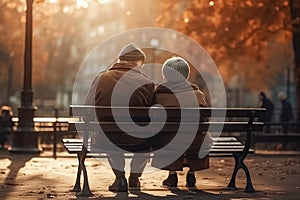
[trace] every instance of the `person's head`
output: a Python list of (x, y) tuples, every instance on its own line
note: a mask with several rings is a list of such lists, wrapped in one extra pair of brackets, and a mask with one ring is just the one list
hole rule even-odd
[(3, 105), (5, 106), (1, 106), (0, 109), (0, 113), (1, 117), (5, 117), (12, 116), (12, 113), (13, 115), (11, 108), (9, 106)]
[(188, 79), (190, 71), (190, 68), (188, 63), (187, 62), (187, 61), (180, 57), (173, 57), (171, 58), (166, 60), (163, 65), (162, 70), (162, 74), (165, 81), (172, 82), (184, 81)]
[(119, 54), (119, 62), (124, 63), (128, 63), (132, 64), (136, 67), (140, 68), (143, 66), (144, 62), (144, 61), (146, 57), (145, 53), (135, 44), (134, 43), (130, 43), (123, 47)]
[(259, 97), (260, 100), (262, 100), (266, 98), (266, 96), (264, 92), (260, 92)]
[(6, 116), (10, 115), (10, 111), (8, 110), (2, 110), (1, 113), (2, 116)]
[(282, 101), (286, 100), (287, 96), (285, 92), (281, 91), (278, 93), (278, 98)]

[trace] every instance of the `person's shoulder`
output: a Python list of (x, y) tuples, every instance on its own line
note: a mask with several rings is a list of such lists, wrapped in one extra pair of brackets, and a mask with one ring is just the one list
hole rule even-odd
[(153, 84), (154, 87), (154, 83), (151, 77), (146, 74), (140, 70), (136, 70), (137, 73), (140, 79), (142, 79), (146, 80), (149, 84)]
[(268, 98), (263, 99), (265, 100), (265, 102), (271, 106), (273, 106), (273, 102)]
[(268, 102), (272, 103), (271, 99), (267, 98), (263, 99)]
[(162, 84), (157, 85), (154, 92), (157, 93), (169, 93), (172, 91), (167, 87), (166, 87), (164, 83), (160, 83)]
[(193, 90), (198, 92), (204, 95), (203, 91), (201, 91), (199, 87), (195, 84), (190, 82), (188, 82), (193, 89)]

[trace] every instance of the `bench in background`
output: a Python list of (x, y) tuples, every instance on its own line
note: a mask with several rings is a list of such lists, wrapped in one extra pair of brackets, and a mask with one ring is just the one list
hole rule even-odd
[[(36, 116), (38, 117), (34, 117), (34, 132), (39, 135), (40, 141), (43, 143), (51, 144), (48, 142), (51, 142), (53, 154), (53, 158), (57, 159), (57, 142), (62, 140), (60, 139), (68, 136), (75, 137), (79, 135), (77, 134), (68, 130), (69, 124), (69, 117), (61, 117), (55, 116), (51, 117), (45, 116)], [(16, 131), (18, 124), (18, 118), (14, 116), (13, 120), (14, 124), (13, 130)]]

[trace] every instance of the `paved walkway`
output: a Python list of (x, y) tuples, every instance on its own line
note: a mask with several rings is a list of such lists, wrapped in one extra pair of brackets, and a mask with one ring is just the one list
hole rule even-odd
[(0, 200), (35, 199), (41, 200), (45, 199), (126, 199), (130, 198), (135, 199), (200, 199), (237, 200), (243, 199), (247, 200), (256, 199), (266, 200), (271, 199), (275, 199), (298, 200), (300, 195), (300, 155), (274, 155), (274, 152), (264, 152), (268, 154), (253, 155), (249, 156), (246, 162), (250, 169), (254, 186), (257, 191), (256, 193), (244, 193), (242, 190), (245, 184), (245, 178), (242, 172), (237, 173), (240, 180), (237, 182), (238, 190), (226, 190), (226, 186), (229, 180), (234, 163), (232, 158), (220, 159), (222, 158), (212, 158), (210, 161), (210, 168), (196, 174), (197, 178), (197, 190), (189, 191), (185, 186), (185, 171), (179, 173), (179, 187), (175, 190), (170, 190), (161, 186), (162, 180), (167, 176), (167, 172), (156, 170), (148, 166), (146, 171), (141, 178), (142, 188), (140, 192), (116, 193), (109, 192), (107, 188), (114, 178), (110, 169), (105, 160), (89, 159), (86, 161), (89, 175), (90, 187), (95, 196), (88, 198), (76, 197), (74, 193), (69, 191), (72, 187), (74, 182), (77, 168), (77, 159), (62, 152), (56, 160), (51, 157), (51, 152), (45, 152), (39, 156), (35, 155), (21, 154), (11, 154), (6, 150), (0, 149)]

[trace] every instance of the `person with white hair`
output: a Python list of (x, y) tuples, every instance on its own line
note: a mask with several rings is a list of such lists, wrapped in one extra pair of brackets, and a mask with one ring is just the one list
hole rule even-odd
[(288, 131), (288, 125), (287, 127), (286, 123), (290, 122), (294, 119), (292, 107), (290, 103), (287, 99), (287, 96), (285, 92), (282, 91), (278, 93), (278, 98), (280, 99), (281, 103), (280, 121), (280, 122), (284, 123), (283, 126), (283, 133), (287, 133)]
[[(174, 57), (165, 61), (162, 68), (162, 74), (165, 82), (159, 85), (156, 89), (154, 95), (154, 103), (166, 107), (190, 107), (192, 106), (207, 107), (206, 99), (204, 93), (195, 85), (189, 82), (188, 79), (190, 72), (190, 68), (188, 62), (184, 59), (180, 57)], [(187, 148), (186, 152), (172, 163), (161, 169), (170, 171), (168, 177), (163, 181), (163, 185), (169, 187), (177, 187), (178, 181), (178, 177), (176, 171), (182, 171), (184, 167), (189, 167), (186, 177), (186, 185), (189, 189), (195, 187), (196, 183), (195, 171), (203, 170), (209, 168), (209, 158), (206, 154), (202, 159), (195, 155), (195, 151), (197, 154), (204, 143), (204, 139), (207, 133), (203, 133), (196, 135), (191, 145)], [(164, 162), (164, 158), (154, 157), (151, 166), (160, 168), (160, 164)], [(168, 137), (171, 135), (166, 135), (164, 139), (165, 143), (173, 139)], [(200, 121), (207, 121), (207, 118), (201, 117)]]

